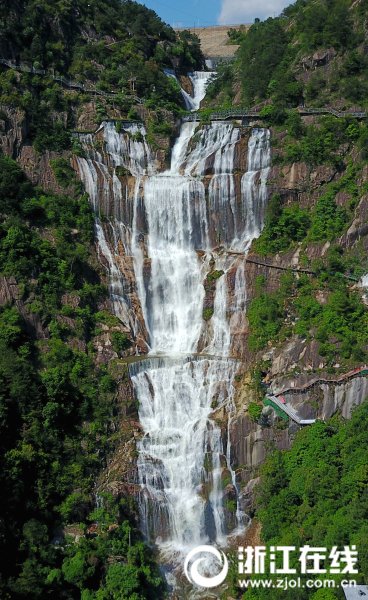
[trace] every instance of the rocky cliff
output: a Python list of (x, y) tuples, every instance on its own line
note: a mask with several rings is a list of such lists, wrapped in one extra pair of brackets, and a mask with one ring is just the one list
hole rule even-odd
[[(218, 283), (216, 261), (226, 261), (226, 292), (230, 315), (231, 355), (241, 360), (240, 375), (236, 384), (236, 415), (232, 415), (229, 431), (232, 464), (242, 491), (244, 507), (249, 505), (259, 468), (271, 447), (289, 448), (297, 427), (292, 421), (288, 426), (268, 407), (262, 411), (267, 418), (261, 426), (253, 421), (246, 407), (257, 397), (250, 384), (250, 369), (259, 359), (268, 363), (263, 375), (269, 374), (269, 384), (275, 390), (287, 388), (291, 382), (297, 387), (314, 377), (316, 370), (326, 369), (326, 362), (318, 353), (319, 344), (316, 340), (306, 341), (297, 336), (275, 346), (269, 345), (266, 352), (255, 355), (248, 349), (249, 324), (245, 313), (256, 294), (254, 283), (259, 275), (266, 278), (266, 294), (279, 290), (281, 275), (288, 269), (301, 270), (301, 256), (310, 260), (325, 258), (330, 242), (319, 245), (296, 246), (291, 250), (266, 259), (253, 252), (248, 253), (246, 261), (241, 251), (228, 256), (226, 246), (218, 236), (222, 218), (224, 222), (223, 234), (233, 236), (237, 218), (214, 212), (212, 216), (213, 228), (209, 235), (215, 253), (212, 264), (206, 265), (206, 254), (198, 247), (198, 255), (210, 275), (204, 283), (206, 293), (203, 306), (204, 314), (210, 315), (202, 335), (202, 348), (206, 347), (206, 329), (210, 330)], [(112, 332), (116, 330), (127, 335), (133, 344), (126, 354), (147, 351), (148, 335), (138, 294), (132, 256), (128, 255), (123, 240), (117, 241), (111, 224), (115, 218), (129, 228), (133, 225), (133, 202), (144, 203), (145, 176), (143, 172), (137, 187), (137, 167), (150, 168), (156, 173), (163, 173), (167, 167), (167, 158), (170, 147), (169, 138), (155, 137), (155, 146), (148, 140), (143, 154), (116, 168), (103, 128), (95, 124), (96, 116), (95, 107), (93, 103), (85, 105), (78, 115), (78, 129), (97, 129), (96, 134), (80, 134), (76, 137), (96, 164), (104, 164), (105, 168), (98, 167), (89, 193), (102, 217), (100, 227), (110, 252), (101, 251), (101, 244), (96, 257), (108, 278), (110, 288), (123, 295), (128, 302), (120, 314), (121, 322), (112, 328), (101, 325), (101, 333), (94, 340), (97, 362), (107, 362), (118, 359), (112, 345)], [(313, 207), (327, 184), (340, 180), (345, 173), (330, 166), (310, 166), (304, 162), (281, 167), (275, 166), (269, 170), (267, 178), (267, 196), (279, 193), (285, 207), (298, 201), (300, 207)], [(49, 160), (58, 157), (69, 158), (78, 178), (82, 176), (81, 159), (66, 152), (37, 156), (33, 148), (25, 142), (27, 125), (20, 114), (5, 107), (2, 142), (3, 152), (17, 158), (33, 183), (59, 191), (72, 191), (59, 187)], [(304, 418), (327, 418), (339, 410), (348, 418), (353, 404), (360, 404), (365, 398), (366, 379), (360, 378), (341, 386), (323, 385), (305, 394), (284, 398)], [(242, 180), (247, 169), (250, 127), (240, 127), (233, 148), (233, 167), (234, 203), (231, 208), (233, 215), (242, 208)], [(362, 193), (351, 224), (338, 242), (347, 252), (359, 246), (360, 251), (365, 249), (367, 197)], [(27, 315), (25, 304), (18, 297), (16, 281), (4, 279), (2, 286), (3, 303), (12, 297), (26, 317), (33, 335), (38, 339), (47, 338), (48, 333), (36, 315)], [(202, 160), (205, 195), (216, 185), (216, 150), (209, 150)], [(151, 275), (151, 263), (145, 246), (147, 231), (144, 211), (138, 211), (135, 226), (141, 233), (141, 246), (143, 254), (143, 279), (148, 282)], [(141, 144), (142, 133), (137, 129), (135, 133), (126, 132), (123, 136), (127, 156), (133, 156), (132, 146)], [(241, 306), (237, 306), (237, 275), (240, 265), (243, 269), (246, 294)], [(364, 167), (359, 182), (360, 190), (364, 190), (368, 172)], [(340, 194), (335, 200), (343, 207), (349, 200), (349, 194)], [(271, 138), (282, 141), (286, 133), (271, 130)], [(105, 305), (118, 313), (113, 293)], [(110, 485), (113, 490), (119, 489), (120, 471), (113, 469), (112, 473), (119, 472), (118, 479)], [(321, 291), (316, 299), (323, 305), (327, 300), (326, 293)], [(124, 191), (119, 202), (115, 198), (117, 186)], [(306, 124), (316, 123), (317, 117), (306, 117)], [(204, 126), (196, 132), (198, 140), (208, 126)], [(110, 118), (124, 118), (124, 114), (115, 112)], [(65, 297), (65, 303), (79, 301)], [(227, 413), (222, 413), (221, 419), (228, 419)], [(283, 152), (276, 147), (274, 155)], [(137, 433), (141, 429), (136, 420)], [(241, 319), (239, 311), (245, 311)], [(195, 150), (195, 139), (191, 151)], [(148, 119), (148, 113), (141, 116)]]

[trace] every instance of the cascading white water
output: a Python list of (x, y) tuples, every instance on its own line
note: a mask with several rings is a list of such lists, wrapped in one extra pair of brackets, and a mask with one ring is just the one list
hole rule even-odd
[(214, 72), (195, 72), (188, 75), (192, 83), (193, 89), (193, 95), (191, 95), (185, 90), (181, 87), (175, 72), (174, 70), (165, 69), (164, 72), (167, 76), (175, 80), (180, 87), (187, 111), (194, 111), (199, 109), (200, 105), (206, 94), (206, 88), (208, 83)]
[(140, 401), (140, 421), (146, 434), (138, 445), (139, 454), (138, 463), (139, 482), (142, 486), (141, 505), (146, 536), (164, 545), (175, 553), (209, 540), (222, 541), (226, 534), (221, 497), (221, 457), (223, 450), (221, 431), (208, 417), (214, 397), (220, 404), (233, 397), (234, 389), (232, 383), (237, 367), (236, 362), (230, 359), (219, 361), (203, 357), (193, 358), (162, 357), (133, 364), (130, 370), (137, 396)]
[(213, 74), (212, 72), (201, 72), (197, 71), (192, 74), (188, 74), (191, 80), (193, 85), (193, 110), (198, 110), (202, 101), (205, 97), (206, 93), (206, 88)]
[[(140, 504), (142, 528), (147, 538), (155, 542), (168, 557), (207, 542), (223, 544), (231, 529), (224, 505), (222, 484), (224, 469), (228, 471), (236, 488), (235, 474), (231, 471), (229, 446), (225, 448), (221, 429), (210, 416), (213, 409), (225, 404), (232, 416), (235, 390), (233, 384), (239, 363), (230, 358), (232, 345), (231, 327), (238, 328), (243, 321), (246, 297), (244, 261), (231, 255), (214, 251), (215, 246), (246, 252), (252, 239), (260, 234), (263, 223), (267, 192), (266, 184), (270, 161), (269, 134), (265, 129), (254, 129), (248, 142), (248, 170), (241, 179), (241, 197), (235, 193), (234, 166), (235, 147), (240, 138), (239, 129), (228, 123), (215, 123), (196, 132), (196, 123), (185, 123), (172, 151), (171, 167), (164, 173), (155, 175), (143, 129), (137, 134), (117, 133), (111, 124), (104, 124), (105, 157), (90, 149), (89, 159), (79, 159), (80, 173), (97, 213), (109, 194), (115, 215), (122, 215), (110, 221), (113, 250), (109, 247), (101, 226), (97, 223), (100, 249), (109, 266), (114, 308), (119, 317), (136, 332), (138, 327), (132, 318), (132, 308), (124, 294), (124, 286), (120, 280), (117, 256), (120, 242), (133, 262), (137, 291), (149, 336), (150, 358), (129, 367), (139, 405), (139, 416), (145, 435), (138, 443), (138, 481), (141, 487)], [(203, 282), (210, 271), (224, 271), (217, 280), (212, 319), (206, 329), (202, 316), (205, 293)], [(109, 172), (121, 164), (137, 177), (133, 197), (125, 198), (115, 172)], [(230, 299), (227, 276), (232, 267), (236, 268), (233, 299)], [(201, 339), (207, 339), (203, 356), (192, 356), (200, 349)], [(213, 176), (206, 191), (203, 178), (209, 171)], [(129, 218), (123, 215), (122, 205), (130, 213)], [(143, 271), (149, 263), (149, 278)], [(238, 508), (236, 515), (238, 523), (242, 516)], [(125, 300), (119, 304), (119, 294)], [(205, 253), (200, 260), (198, 251)]]
[(191, 216), (193, 195), (202, 192), (196, 181), (189, 181), (185, 178), (176, 176), (171, 177), (157, 176), (147, 180), (144, 189), (146, 214), (149, 233), (148, 246), (148, 255), (151, 260), (151, 278), (147, 303), (148, 327), (152, 351), (169, 353), (188, 352), (195, 352), (202, 325), (202, 308), (204, 293), (197, 255), (194, 250), (192, 214)]
[(175, 81), (180, 88), (185, 104), (186, 111), (190, 111), (194, 109), (194, 104), (193, 99), (190, 94), (187, 93), (180, 85), (178, 78), (177, 78), (175, 70), (173, 70), (165, 69), (164, 72), (167, 76), (175, 80)]
[[(270, 168), (270, 132), (265, 129), (254, 129), (250, 138), (248, 148), (247, 171), (242, 178), (241, 185), (242, 209), (245, 225), (244, 229), (245, 233), (244, 240), (246, 242), (255, 238), (259, 237), (264, 223), (265, 209), (267, 197), (267, 179)], [(251, 204), (253, 210), (248, 210)]]
[[(151, 281), (147, 297), (148, 331), (153, 355), (163, 351), (170, 356), (131, 367), (131, 375), (140, 404), (140, 418), (146, 436), (137, 445), (139, 453), (138, 472), (142, 492), (140, 502), (146, 536), (157, 543), (169, 556), (207, 542), (223, 543), (229, 532), (225, 523), (222, 493), (222, 474), (225, 463), (231, 473), (230, 453), (224, 449), (220, 428), (209, 417), (212, 407), (226, 402), (229, 409), (233, 409), (234, 391), (233, 383), (237, 368), (236, 362), (229, 360), (231, 342), (226, 272), (235, 260), (219, 256), (214, 267), (226, 271), (217, 283), (208, 354), (223, 358), (195, 360), (191, 358), (173, 358), (177, 352), (189, 355), (196, 351), (203, 325), (202, 310), (204, 293), (202, 268), (195, 249), (210, 250), (210, 205), (223, 216), (222, 226), (227, 236), (232, 228), (235, 235), (232, 241), (235, 246), (245, 249), (252, 239), (255, 224), (263, 218), (263, 208), (258, 207), (259, 202), (264, 203), (266, 188), (256, 184), (244, 186), (246, 197), (242, 198), (240, 214), (247, 212), (243, 224), (238, 221), (233, 177), (234, 148), (239, 138), (239, 131), (229, 124), (218, 123), (202, 131), (193, 149), (191, 142), (194, 132), (193, 123), (184, 125), (173, 151), (171, 170), (146, 181), (144, 193), (149, 235), (148, 254), (151, 260)], [(260, 157), (267, 153), (267, 134), (262, 130), (254, 130), (249, 145), (248, 166), (259, 169), (262, 182), (268, 174), (261, 169), (268, 163)], [(236, 306), (232, 307), (239, 320), (245, 304), (244, 267), (242, 262), (236, 273)], [(209, 187), (207, 200), (202, 180), (197, 178), (204, 174), (208, 160), (212, 155), (215, 174)], [(230, 207), (232, 225), (227, 222), (227, 208)], [(252, 172), (252, 182), (256, 175)]]

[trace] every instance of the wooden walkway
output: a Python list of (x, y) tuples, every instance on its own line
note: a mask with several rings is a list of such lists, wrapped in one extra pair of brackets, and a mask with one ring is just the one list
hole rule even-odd
[(305, 393), (317, 385), (326, 384), (342, 385), (349, 379), (359, 376), (368, 376), (368, 367), (364, 366), (353, 370), (337, 378), (316, 378), (299, 387), (293, 387), (287, 388), (282, 391), (272, 394), (274, 396), (278, 397), (285, 394), (296, 394)]

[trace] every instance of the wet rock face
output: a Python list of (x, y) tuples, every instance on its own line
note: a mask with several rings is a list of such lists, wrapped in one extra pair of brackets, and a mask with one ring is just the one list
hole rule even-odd
[(189, 95), (193, 97), (194, 93), (193, 84), (191, 79), (190, 78), (190, 77), (182, 75), (180, 78), (180, 82), (181, 86)]
[[(108, 263), (104, 255), (101, 252), (99, 258), (103, 266), (112, 273), (111, 278), (119, 277), (118, 288), (120, 293), (122, 292), (126, 301), (126, 310), (134, 319), (136, 329), (135, 330), (136, 343), (141, 354), (146, 354), (148, 351), (148, 334), (143, 315), (141, 303), (139, 299), (136, 279), (132, 256), (127, 256), (123, 245), (120, 241), (115, 249), (116, 243), (113, 226), (108, 222), (101, 224), (108, 246), (112, 249), (111, 258), (112, 264)], [(150, 261), (145, 259), (143, 269), (143, 274), (145, 278), (149, 278), (151, 269)], [(109, 308), (112, 313), (116, 313), (119, 309), (114, 303), (114, 295), (110, 293), (109, 300)], [(123, 332), (131, 339), (132, 332), (125, 319), (122, 322)], [(128, 353), (134, 354), (136, 350), (133, 345)], [(104, 352), (106, 353), (106, 344), (104, 344), (105, 348)], [(117, 270), (113, 271), (112, 266)], [(121, 292), (120, 285), (122, 286)]]
[(24, 113), (18, 109), (6, 106), (7, 105), (0, 105), (0, 108), (2, 115), (0, 131), (0, 146), (2, 151), (5, 155), (15, 159), (18, 158), (22, 145), (27, 135), (28, 129)]
[(227, 533), (233, 531), (237, 524), (236, 516), (237, 500), (237, 494), (235, 488), (233, 484), (229, 483), (223, 491), (223, 497), (224, 515)]
[[(293, 438), (293, 434), (288, 428), (279, 430), (275, 427), (263, 428), (253, 421), (248, 412), (243, 412), (234, 419), (230, 425), (230, 436), (232, 463), (234, 470), (244, 466), (248, 471), (252, 469), (257, 468), (264, 462), (270, 446), (273, 446), (281, 450), (289, 448)], [(282, 421), (276, 421), (281, 424)]]
[[(241, 508), (246, 511), (251, 510), (254, 502), (254, 487), (259, 484), (259, 468), (265, 461), (269, 452), (274, 449), (287, 450), (291, 447), (296, 432), (301, 428), (291, 420), (287, 423), (277, 416), (272, 408), (265, 406), (259, 421), (263, 426), (254, 422), (244, 406), (230, 423), (229, 430), (231, 449), (231, 464), (236, 473), (236, 478), (240, 488)], [(330, 383), (317, 384), (304, 393), (284, 393), (283, 397), (287, 405), (291, 408), (303, 419), (316, 419), (327, 420), (339, 411), (345, 419), (349, 419), (354, 408), (362, 404), (368, 396), (368, 378), (358, 376), (341, 385)], [(282, 375), (284, 369), (288, 370), (290, 366), (283, 360), (279, 365), (280, 369), (279, 376), (273, 380), (272, 389), (276, 392), (290, 387), (294, 384), (298, 387), (316, 378), (315, 374), (305, 374), (291, 379)], [(290, 360), (296, 357), (290, 354)]]

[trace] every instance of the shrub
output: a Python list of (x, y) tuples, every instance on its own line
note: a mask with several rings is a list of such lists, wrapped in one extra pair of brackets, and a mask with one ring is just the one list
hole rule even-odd
[(259, 297), (252, 300), (248, 313), (250, 334), (248, 342), (249, 347), (252, 351), (256, 352), (264, 348), (269, 340), (275, 340), (282, 326), (284, 312), (282, 306), (282, 302), (278, 295), (273, 295), (262, 293)]
[(72, 185), (76, 181), (76, 177), (75, 172), (67, 159), (61, 158), (51, 159), (50, 164), (53, 170), (55, 178), (57, 182), (62, 187), (67, 187)]
[(126, 335), (118, 331), (113, 331), (112, 337), (113, 347), (115, 352), (119, 355), (124, 351), (128, 349), (131, 345), (131, 343), (128, 339)]
[(60, 152), (63, 150), (70, 150), (72, 143), (70, 134), (64, 127), (61, 121), (58, 121), (54, 127), (46, 127), (46, 126), (38, 128), (34, 140), (33, 145), (35, 149), (39, 154), (43, 154), (47, 150), (51, 150), (56, 152)]
[(259, 419), (261, 415), (263, 408), (263, 406), (259, 404), (252, 402), (251, 402), (248, 407), (248, 411), (253, 421), (258, 422)]
[(273, 254), (280, 251), (287, 250), (293, 241), (301, 241), (305, 236), (309, 228), (311, 221), (309, 212), (305, 210), (301, 210), (297, 204), (282, 208), (281, 199), (280, 194), (275, 194), (270, 200), (267, 209), (264, 229), (261, 236), (255, 242), (255, 250), (261, 255)]
[(314, 242), (327, 239), (331, 241), (337, 236), (342, 233), (347, 219), (347, 213), (345, 207), (338, 207), (334, 199), (335, 195), (334, 190), (331, 190), (319, 198), (313, 212), (310, 233), (310, 239)]

